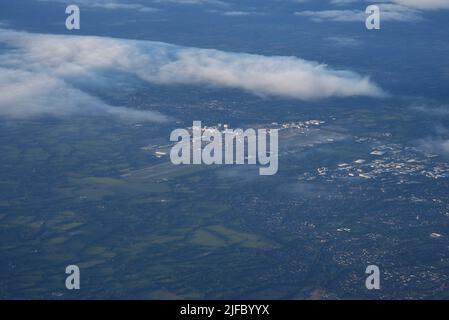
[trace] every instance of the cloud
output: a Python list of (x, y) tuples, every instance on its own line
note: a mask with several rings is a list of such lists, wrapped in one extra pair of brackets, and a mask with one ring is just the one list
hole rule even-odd
[(256, 14), (258, 13), (246, 11), (226, 11), (222, 13), (224, 14), (222, 15), (234, 17), (243, 16), (247, 16)]
[(426, 152), (438, 154), (438, 155), (449, 156), (449, 140), (440, 138), (426, 138), (428, 139), (423, 139), (418, 141), (418, 147), (422, 150)]
[(335, 45), (341, 47), (357, 47), (361, 45), (362, 45), (363, 42), (355, 38), (342, 36), (336, 36), (332, 37), (324, 38), (333, 45)]
[(411, 110), (418, 112), (423, 113), (430, 116), (437, 116), (439, 117), (444, 116), (448, 116), (449, 114), (449, 106), (447, 105), (432, 106), (426, 105), (413, 105), (412, 107), (411, 105)]
[[(81, 7), (88, 7), (105, 9), (110, 10), (135, 10), (141, 12), (155, 12), (160, 10), (156, 8), (149, 7), (139, 3), (122, 2), (118, 0), (77, 0), (75, 3), (76, 4)], [(74, 1), (69, 0), (37, 0), (43, 2), (56, 2), (65, 3), (66, 5), (75, 4)]]
[[(0, 55), (0, 116), (6, 116), (12, 118), (19, 119), (45, 115), (64, 116), (73, 114), (106, 115), (126, 121), (141, 122), (166, 122), (169, 118), (156, 112), (136, 110), (119, 106), (111, 106), (91, 94), (76, 87), (72, 82), (83, 82), (84, 86), (100, 85), (103, 79), (92, 66), (96, 63), (87, 61), (97, 54), (104, 54), (96, 50), (94, 42), (92, 47), (93, 53), (84, 63), (83, 59), (73, 57), (76, 47), (76, 41), (70, 41), (70, 37), (37, 35), (0, 29), (0, 44), (7, 44), (8, 50)], [(67, 40), (59, 44), (59, 39)], [(104, 70), (110, 69), (106, 63)], [(31, 41), (28, 45), (24, 45), (27, 41)], [(101, 60), (100, 56), (96, 57)]]
[(37, 34), (0, 29), (0, 44), (6, 45), (9, 49), (0, 55), (0, 78), (1, 84), (0, 114), (18, 117), (36, 115), (40, 113), (59, 114), (85, 110), (87, 106), (123, 117), (127, 114), (131, 117), (142, 116), (143, 120), (163, 121), (167, 119), (159, 114), (109, 106), (81, 88), (103, 85), (104, 81), (112, 81), (118, 74), (138, 78), (149, 83), (163, 85), (182, 84), (240, 89), (261, 96), (276, 96), (306, 100), (320, 98), (361, 96), (382, 97), (384, 92), (367, 77), (362, 76), (350, 71), (334, 70), (325, 65), (307, 61), (296, 57), (267, 56), (239, 53), (229, 53), (216, 50), (181, 47), (159, 42), (127, 40), (101, 37)]
[[(365, 12), (365, 10), (354, 9), (338, 9), (336, 10), (311, 11), (310, 10), (295, 12), (295, 15), (299, 16), (308, 17), (316, 22), (330, 21), (339, 22), (364, 22), (368, 16)], [(400, 5), (392, 4), (380, 4), (382, 22), (383, 21), (413, 22), (422, 20), (422, 18), (417, 10)]]
[[(391, 3), (406, 7), (411, 8), (422, 10), (432, 10), (445, 9), (449, 9), (449, 0), (380, 0), (376, 2)], [(372, 4), (377, 1), (365, 0), (330, 0), (330, 3), (338, 5), (344, 5), (353, 3), (358, 2), (363, 2)]]
[(333, 4), (339, 5), (348, 4), (360, 1), (358, 0), (331, 0), (330, 2)]
[(417, 104), (410, 107), (410, 110), (420, 113), (420, 119), (425, 119), (433, 124), (434, 127), (432, 129), (434, 133), (425, 138), (418, 140), (417, 143), (418, 147), (422, 150), (431, 153), (433, 153), (445, 156), (449, 156), (449, 142), (448, 138), (449, 134), (449, 129), (443, 124), (445, 122), (439, 123), (441, 120), (445, 121), (449, 115), (449, 105), (421, 104)]
[(224, 6), (229, 5), (225, 2), (220, 0), (153, 0), (153, 2), (158, 3), (172, 3), (184, 5), (201, 5), (205, 4), (216, 5)]
[(413, 8), (424, 10), (449, 9), (449, 1), (447, 0), (391, 0), (394, 2), (401, 5)]
[(7, 116), (11, 118), (20, 119), (43, 115), (62, 116), (72, 114), (109, 115), (126, 121), (143, 122), (163, 122), (168, 120), (168, 118), (155, 112), (135, 110), (127, 108), (108, 105), (99, 99), (88, 94), (68, 84), (63, 80), (43, 73), (31, 72), (21, 70), (0, 68), (0, 116)]
[[(381, 17), (382, 21), (411, 22), (416, 22), (424, 20), (422, 15), (424, 10), (430, 10), (449, 9), (449, 0), (378, 0), (377, 3), (381, 10)], [(309, 17), (312, 21), (319, 22), (327, 21), (342, 22), (361, 22), (366, 20), (367, 16), (364, 9), (357, 5), (357, 9), (353, 9), (353, 4), (361, 4), (367, 6), (374, 3), (370, 0), (329, 0), (330, 4), (338, 6), (339, 9), (317, 11), (312, 11), (308, 10), (296, 12), (294, 14), (298, 16)], [(350, 9), (340, 9), (342, 7), (348, 7), (349, 5)]]
[(364, 12), (359, 10), (326, 10), (318, 11), (304, 10), (306, 11), (295, 12), (294, 14), (297, 16), (308, 17), (312, 20), (316, 22), (331, 21), (341, 22), (364, 21), (366, 17)]
[(270, 57), (258, 55), (233, 53), (228, 53), (215, 50), (187, 49), (180, 49), (174, 60), (161, 66), (157, 74), (143, 75), (147, 80), (165, 83), (190, 83), (207, 84), (231, 88), (239, 88), (258, 95), (278, 96), (306, 100), (339, 96), (374, 96), (378, 97), (383, 95), (383, 91), (366, 77), (362, 77), (355, 73), (347, 71), (337, 71), (330, 69), (325, 65), (307, 61), (294, 57), (286, 57), (278, 56)]

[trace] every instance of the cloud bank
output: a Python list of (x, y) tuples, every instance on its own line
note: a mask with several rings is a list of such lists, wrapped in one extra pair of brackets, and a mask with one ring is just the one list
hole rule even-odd
[(275, 96), (305, 100), (321, 98), (361, 96), (382, 97), (385, 93), (368, 78), (349, 71), (337, 71), (318, 63), (306, 61), (295, 57), (270, 56), (224, 52), (216, 50), (181, 47), (159, 42), (127, 40), (99, 37), (34, 34), (0, 29), (0, 43), (9, 47), (0, 57), (0, 115), (22, 117), (40, 114), (62, 114), (84, 110), (89, 107), (122, 117), (128, 116), (148, 121), (162, 121), (166, 119), (160, 114), (110, 106), (75, 85), (81, 83), (85, 86), (101, 84), (106, 78), (109, 82), (118, 74), (136, 77), (149, 83), (165, 85), (178, 84), (221, 87), (239, 89), (261, 96)]
[(111, 106), (96, 98), (84, 92), (69, 85), (61, 79), (44, 74), (24, 71), (15, 69), (8, 69), (0, 68), (0, 115), (8, 116), (13, 118), (20, 119), (43, 115), (63, 116), (69, 114), (83, 113), (93, 115), (109, 115), (126, 121), (149, 122), (163, 122), (168, 119), (164, 116), (154, 112), (136, 110), (123, 107)]

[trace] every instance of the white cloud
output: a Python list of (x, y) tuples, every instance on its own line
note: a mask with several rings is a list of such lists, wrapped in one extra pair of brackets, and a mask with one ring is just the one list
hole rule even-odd
[(81, 83), (85, 86), (99, 85), (102, 81), (114, 79), (114, 74), (122, 73), (139, 78), (152, 84), (192, 84), (241, 89), (257, 95), (286, 97), (306, 100), (318, 98), (359, 96), (383, 97), (383, 91), (368, 78), (349, 71), (335, 71), (324, 65), (303, 60), (295, 57), (267, 56), (224, 52), (216, 50), (180, 47), (159, 42), (126, 40), (100, 37), (51, 35), (37, 34), (7, 30), (0, 30), (0, 44), (5, 44), (11, 49), (0, 55), (0, 114), (15, 116), (43, 113), (59, 114), (84, 110), (91, 105), (97, 110), (104, 111), (122, 116), (139, 116), (145, 113), (144, 120), (163, 121), (164, 117), (158, 114), (108, 106), (97, 98), (73, 86), (74, 83)]
[[(365, 12), (365, 10), (353, 9), (338, 9), (334, 10), (310, 11), (310, 10), (295, 12), (295, 15), (300, 16), (308, 17), (316, 22), (330, 21), (341, 22), (361, 22), (365, 21), (368, 15)], [(380, 4), (381, 16), (382, 21), (392, 21), (407, 22), (418, 21), (422, 19), (418, 11), (414, 9), (400, 5), (392, 4)]]
[(224, 14), (222, 15), (234, 17), (243, 16), (247, 16), (255, 14), (254, 12), (244, 11), (226, 11), (222, 13)]
[(270, 57), (257, 55), (230, 53), (213, 50), (183, 49), (178, 52), (175, 60), (161, 66), (157, 75), (142, 75), (149, 80), (167, 83), (200, 83), (232, 88), (240, 88), (258, 95), (280, 96), (305, 100), (338, 96), (382, 96), (382, 91), (366, 77), (362, 77), (352, 72), (331, 70), (327, 66), (307, 61), (294, 57)]
[(98, 8), (110, 10), (135, 10), (141, 12), (152, 12), (159, 11), (159, 9), (149, 7), (139, 3), (122, 2), (118, 0), (77, 0), (74, 4), (74, 1), (70, 0), (37, 0), (44, 2), (56, 2), (65, 3), (66, 5), (75, 4), (79, 5), (81, 7), (85, 6), (86, 7)]
[(428, 118), (428, 120), (435, 124), (433, 130), (434, 130), (434, 134), (423, 139), (418, 140), (417, 143), (418, 147), (424, 151), (431, 153), (435, 153), (440, 155), (449, 156), (449, 130), (444, 124), (444, 120), (446, 120), (449, 115), (449, 106), (447, 105), (421, 104), (410, 106), (410, 110), (421, 113), (420, 117)]
[(306, 11), (295, 12), (296, 17), (297, 16), (309, 17), (316, 22), (329, 21), (327, 20), (341, 22), (364, 21), (366, 17), (364, 12), (359, 10), (326, 10), (318, 11), (304, 10)]
[(153, 2), (158, 3), (173, 3), (185, 5), (200, 5), (205, 4), (218, 5), (222, 6), (223, 5), (227, 5), (227, 3), (223, 1), (219, 0), (153, 0)]
[(360, 1), (358, 0), (331, 0), (330, 2), (333, 4), (341, 5), (344, 4), (348, 4)]
[(341, 47), (357, 47), (361, 45), (362, 45), (363, 42), (358, 39), (350, 37), (340, 36), (336, 36), (332, 37), (324, 38), (333, 45), (335, 45)]
[(334, 4), (341, 5), (349, 4), (357, 2), (363, 2), (372, 4), (377, 2), (380, 3), (392, 3), (403, 6), (416, 9), (423, 10), (432, 10), (445, 9), (449, 9), (449, 0), (380, 0), (376, 1), (368, 0), (330, 0), (330, 3)]
[(433, 138), (429, 138), (423, 139), (418, 141), (418, 144), (419, 148), (426, 152), (439, 154), (440, 155), (449, 156), (449, 140), (445, 139), (432, 137)]
[(398, 4), (406, 6), (423, 10), (430, 10), (445, 9), (449, 9), (449, 1), (447, 0), (391, 0), (394, 2)]
[[(329, 3), (338, 6), (338, 9), (318, 11), (306, 11), (295, 12), (295, 15), (307, 17), (316, 22), (330, 21), (339, 22), (353, 22), (355, 21), (362, 22), (368, 17), (363, 9), (367, 4), (376, 4), (380, 6), (381, 12), (381, 21), (415, 22), (423, 20), (423, 10), (430, 10), (449, 9), (449, 0), (379, 0), (375, 1), (369, 0), (329, 0)], [(362, 4), (362, 9), (359, 4), (355, 10), (353, 3)], [(350, 9), (339, 9), (342, 7), (348, 7), (349, 5)]]
[(424, 105), (412, 105), (411, 110), (419, 112), (424, 113), (431, 116), (445, 116), (449, 115), (449, 106), (447, 105), (434, 106)]
[(44, 73), (30, 72), (21, 70), (13, 69), (0, 68), (0, 115), (15, 118), (25, 118), (43, 115), (64, 116), (68, 114), (77, 114), (81, 113), (93, 115), (97, 114), (100, 115), (104, 114), (113, 116), (127, 121), (150, 122), (163, 122), (168, 120), (168, 118), (155, 112), (135, 110), (127, 108), (108, 105), (99, 99), (71, 86), (61, 79)]
[[(127, 121), (150, 122), (160, 122), (169, 121), (167, 117), (156, 112), (136, 110), (119, 106), (111, 106), (94, 96), (70, 84), (72, 80), (83, 81), (87, 85), (103, 80), (92, 67), (96, 63), (92, 60), (96, 54), (103, 55), (106, 48), (100, 52), (92, 41), (92, 54), (83, 59), (85, 52), (76, 57), (76, 37), (73, 37), (74, 41), (69, 41), (70, 37), (58, 36), (48, 36), (3, 30), (0, 29), (0, 44), (5, 44), (13, 47), (0, 55), (0, 116), (7, 116), (13, 118), (25, 118), (43, 115), (64, 116), (70, 114), (108, 115)], [(104, 70), (111, 69), (107, 64), (103, 64)], [(88, 50), (88, 40), (83, 49)], [(97, 62), (101, 60), (101, 56), (96, 56)]]

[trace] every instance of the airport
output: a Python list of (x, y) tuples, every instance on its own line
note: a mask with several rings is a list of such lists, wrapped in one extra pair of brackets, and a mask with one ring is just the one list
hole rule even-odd
[[(172, 148), (170, 154), (170, 158), (173, 164), (177, 165), (181, 164), (210, 165), (214, 164), (239, 165), (245, 164), (245, 157), (248, 164), (254, 165), (258, 163), (263, 166), (259, 170), (260, 175), (273, 175), (277, 173), (278, 169), (278, 129), (272, 129), (268, 130), (264, 129), (248, 129), (244, 131), (241, 129), (232, 130), (228, 129), (221, 131), (217, 128), (201, 127), (201, 121), (194, 121), (191, 128), (192, 136), (187, 129), (177, 129), (173, 131), (170, 136), (170, 141), (177, 142)], [(269, 145), (269, 151), (267, 148), (267, 137), (270, 140)], [(234, 155), (234, 148), (236, 151)]]

